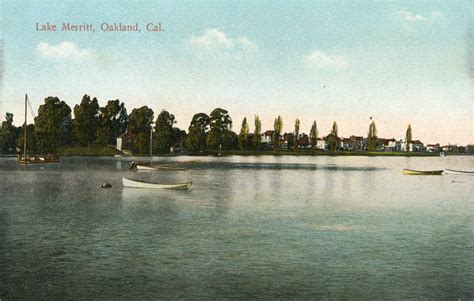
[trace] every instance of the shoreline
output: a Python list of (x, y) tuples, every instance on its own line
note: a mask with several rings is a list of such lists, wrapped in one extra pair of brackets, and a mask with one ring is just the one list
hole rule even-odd
[[(171, 154), (169, 153), (159, 153), (153, 154), (153, 156), (172, 157), (184, 156), (199, 157), (217, 157), (240, 156), (330, 156), (334, 157), (341, 156), (355, 156), (378, 157), (440, 157), (440, 153), (416, 152), (390, 152), (346, 151), (340, 151), (333, 153), (329, 151), (302, 149), (297, 150), (264, 150), (260, 151), (246, 150), (229, 150), (198, 152), (187, 152)], [(58, 155), (64, 157), (80, 156), (91, 157), (130, 157), (147, 158), (150, 154), (145, 154), (125, 155), (111, 146), (101, 147), (93, 146), (91, 147), (73, 147), (63, 148), (59, 150)], [(445, 153), (446, 156), (473, 156), (474, 153)], [(17, 157), (17, 154), (0, 154), (0, 158)]]
[[(307, 156), (314, 157), (318, 156), (347, 157), (351, 156), (380, 157), (440, 157), (439, 154), (425, 153), (387, 153), (349, 152), (326, 153), (322, 152), (313, 153), (305, 152), (234, 152), (217, 152), (195, 153), (171, 154), (164, 153), (160, 154), (153, 154), (153, 156), (160, 157), (178, 157), (182, 156), (199, 157), (219, 157), (242, 156), (246, 157), (249, 156)], [(61, 157), (112, 157), (125, 158), (129, 157), (144, 158), (149, 158), (149, 154), (124, 155), (118, 154), (91, 153), (77, 152), (68, 152), (57, 154)], [(17, 155), (8, 154), (6, 155), (0, 155), (0, 158), (16, 158)], [(474, 154), (450, 154), (446, 156), (473, 156)]]

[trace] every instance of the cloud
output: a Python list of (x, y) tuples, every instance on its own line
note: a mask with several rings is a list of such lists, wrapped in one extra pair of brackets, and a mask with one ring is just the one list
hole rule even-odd
[(244, 47), (251, 49), (257, 49), (257, 47), (256, 43), (252, 41), (246, 37), (244, 36), (242, 36), (237, 39), (237, 42)]
[(444, 15), (439, 11), (434, 11), (429, 14), (425, 15), (417, 14), (406, 9), (401, 9), (395, 13), (400, 19), (409, 24), (419, 24), (424, 23), (426, 24), (431, 23), (442, 22), (444, 19)]
[(349, 66), (349, 61), (347, 61), (345, 57), (326, 53), (318, 50), (314, 50), (312, 53), (307, 56), (306, 61), (312, 66), (314, 66), (320, 68), (343, 68)]
[(190, 40), (190, 44), (198, 48), (212, 48), (233, 49), (237, 48), (248, 49), (257, 49), (257, 44), (245, 36), (239, 36), (236, 38), (231, 38), (227, 36), (224, 32), (218, 29), (207, 29), (202, 36), (192, 36)]
[(54, 59), (70, 59), (77, 60), (88, 59), (92, 58), (93, 54), (92, 50), (90, 48), (80, 49), (77, 45), (72, 42), (63, 42), (57, 45), (51, 45), (45, 42), (41, 42), (35, 47), (39, 55), (45, 58)]

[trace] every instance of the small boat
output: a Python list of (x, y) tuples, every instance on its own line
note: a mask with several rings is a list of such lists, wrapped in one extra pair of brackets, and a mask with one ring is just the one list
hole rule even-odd
[(139, 170), (155, 170), (155, 168), (149, 166), (141, 165), (135, 165), (135, 168)]
[(165, 189), (172, 189), (181, 190), (188, 189), (192, 186), (192, 182), (179, 183), (173, 184), (165, 184), (153, 183), (136, 180), (134, 180), (123, 177), (123, 183), (124, 187), (141, 188)]
[(467, 171), (459, 170), (447, 169), (445, 170), (447, 174), (451, 174), (468, 175), (474, 175), (474, 171)]
[(408, 175), (441, 175), (443, 172), (443, 170), (431, 170), (423, 171), (419, 170), (403, 169), (403, 174)]
[(27, 94), (25, 94), (24, 111), (25, 109), (25, 119), (23, 127), (24, 127), (23, 142), (23, 155), (18, 151), (17, 162), (22, 165), (35, 164), (39, 164), (60, 163), (59, 155), (32, 155), (28, 154), (27, 147), (27, 125), (28, 127), (27, 120), (27, 105), (30, 104), (30, 110), (32, 111), (31, 107), (31, 103), (29, 101)]
[(139, 170), (185, 170), (185, 168), (176, 167), (169, 165), (156, 165), (152, 166), (140, 165), (136, 165), (136, 168)]
[(25, 164), (23, 165), (30, 164), (35, 164), (41, 163), (45, 164), (50, 163), (60, 163), (59, 156), (55, 155), (38, 156), (18, 155), (17, 162), (20, 164)]

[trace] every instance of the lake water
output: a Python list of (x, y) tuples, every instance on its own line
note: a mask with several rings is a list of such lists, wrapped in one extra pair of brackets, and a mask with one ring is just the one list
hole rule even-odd
[[(64, 157), (59, 165), (19, 167), (13, 158), (0, 158), (0, 299), (132, 299), (183, 298), (192, 299), (241, 298), (402, 299), (449, 299), (473, 300), (474, 293), (474, 176), (404, 176), (401, 169), (455, 169), (474, 170), (474, 157), (407, 158), (403, 157), (207, 157), (154, 158), (157, 160), (201, 160), (187, 164), (186, 171), (132, 172), (127, 170), (130, 159)], [(156, 182), (194, 181), (190, 191), (175, 191), (123, 188), (121, 182), (122, 176)], [(100, 189), (103, 182), (111, 182), (112, 189)]]

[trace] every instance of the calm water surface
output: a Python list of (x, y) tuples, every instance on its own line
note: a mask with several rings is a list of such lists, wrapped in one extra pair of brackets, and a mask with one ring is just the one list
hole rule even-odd
[[(474, 170), (474, 157), (415, 158), (379, 157), (237, 157), (223, 158), (156, 158), (156, 160), (201, 160), (187, 165), (189, 170), (157, 173), (127, 171), (129, 161), (112, 158), (63, 158), (60, 164), (43, 167), (33, 166), (21, 167), (11, 158), (0, 158), (0, 299), (155, 299), (183, 298), (194, 299), (241, 298), (402, 299), (450, 299), (473, 300), (474, 293), (474, 176), (403, 176), (402, 169), (455, 169)], [(157, 182), (194, 181), (191, 191), (169, 191), (122, 188), (121, 176)], [(100, 189), (103, 182), (111, 182), (112, 189)]]

